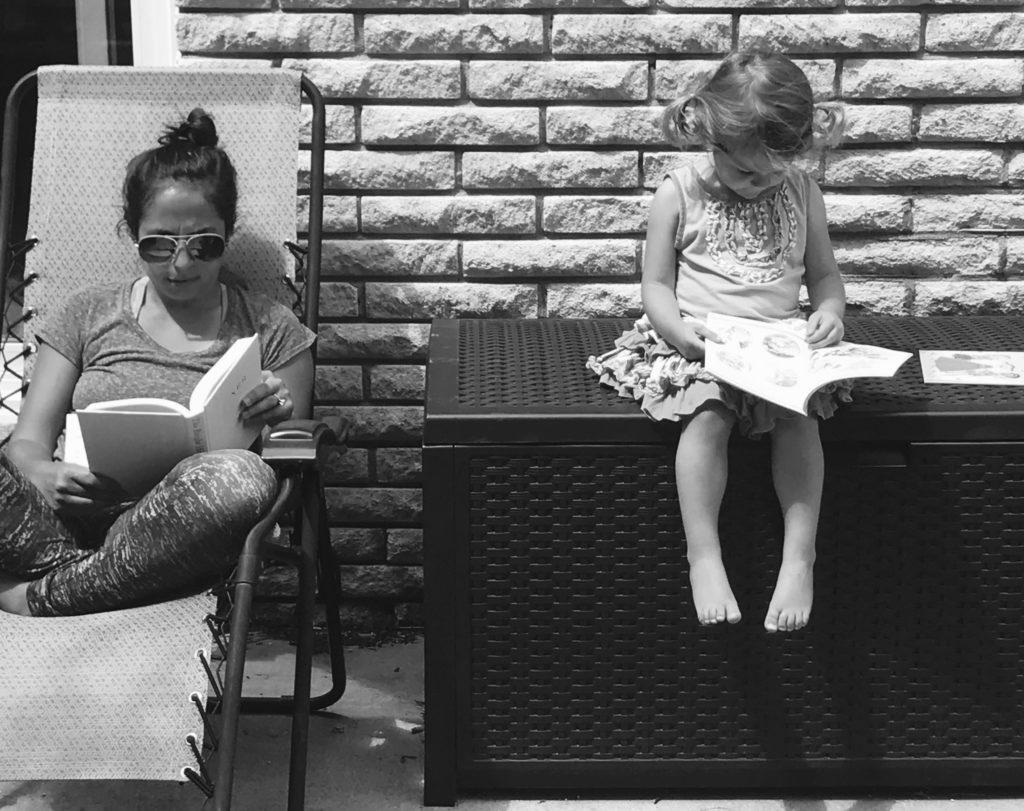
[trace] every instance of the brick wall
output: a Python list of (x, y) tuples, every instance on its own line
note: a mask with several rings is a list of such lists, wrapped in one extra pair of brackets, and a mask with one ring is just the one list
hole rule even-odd
[(305, 70), (329, 102), (327, 239), (317, 395), (320, 409), (349, 415), (355, 426), (352, 447), (330, 471), (330, 509), (353, 623), (378, 627), (417, 620), (421, 596), (420, 443), (427, 336), (431, 317), (575, 317), (636, 314), (647, 202), (667, 167), (689, 158), (663, 143), (656, 124), (661, 106), (730, 48), (761, 38), (787, 51), (804, 67), (819, 98), (847, 102), (849, 129), (847, 143), (819, 166), (835, 247), (853, 313), (939, 314), (1020, 310), (1024, 299), (1024, 105), (1024, 14), (1017, 3), (895, 0), (181, 0), (178, 35), (185, 61), (236, 59)]

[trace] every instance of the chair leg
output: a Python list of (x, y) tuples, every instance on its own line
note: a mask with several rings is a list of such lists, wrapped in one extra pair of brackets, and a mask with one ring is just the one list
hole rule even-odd
[(221, 711), (222, 723), (218, 751), (213, 800), (213, 811), (229, 811), (231, 804), (234, 765), (238, 736), (247, 639), (251, 616), (254, 586), (258, 575), (259, 556), (257, 551), (259, 539), (251, 535), (241, 556), (236, 571), (224, 686)]
[(305, 785), (308, 750), (308, 735), (314, 634), (316, 586), (321, 507), (320, 491), (318, 477), (308, 476), (304, 478), (302, 522), (298, 568), (297, 622), (288, 800), (287, 811), (303, 811), (305, 799)]

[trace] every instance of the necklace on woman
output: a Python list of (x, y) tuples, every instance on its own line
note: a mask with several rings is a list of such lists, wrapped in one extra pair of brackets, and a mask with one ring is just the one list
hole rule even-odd
[[(223, 284), (218, 284), (218, 290), (219, 296), (216, 323), (212, 325), (208, 324), (201, 324), (199, 329), (189, 329), (179, 321), (164, 307), (164, 311), (168, 317), (180, 330), (185, 339), (191, 341), (210, 341), (215, 339), (223, 322), (226, 309), (226, 291)], [(147, 302), (150, 283), (148, 279), (142, 279), (140, 288), (132, 288), (133, 314), (137, 323), (145, 330), (142, 320), (143, 312)]]

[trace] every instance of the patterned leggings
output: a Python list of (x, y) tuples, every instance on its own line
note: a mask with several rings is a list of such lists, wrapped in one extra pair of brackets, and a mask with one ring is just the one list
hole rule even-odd
[(0, 571), (30, 581), (27, 598), (31, 613), (36, 616), (57, 616), (90, 613), (150, 603), (192, 594), (212, 585), (230, 569), (242, 548), (248, 532), (273, 501), (278, 486), (275, 474), (257, 455), (248, 451), (228, 450), (197, 454), (179, 463), (153, 490), (125, 510), (83, 520), (58, 516), (36, 489), (5, 456), (0, 455)]

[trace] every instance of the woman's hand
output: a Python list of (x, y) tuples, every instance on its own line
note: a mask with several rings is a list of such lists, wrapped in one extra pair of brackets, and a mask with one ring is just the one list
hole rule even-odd
[(50, 505), (58, 514), (68, 516), (83, 516), (92, 515), (132, 500), (114, 480), (95, 474), (83, 466), (68, 463), (47, 461), (34, 463), (26, 475)]
[(273, 425), (288, 419), (293, 415), (294, 401), (284, 382), (271, 371), (262, 370), (262, 382), (252, 389), (240, 402), (240, 417), (245, 424)]
[(705, 342), (709, 340), (716, 343), (721, 343), (719, 336), (713, 331), (701, 323), (684, 321), (679, 331), (669, 341), (681, 354), (686, 360), (703, 360), (705, 353)]
[(816, 349), (832, 345), (842, 340), (845, 331), (842, 319), (833, 312), (818, 310), (811, 314), (807, 323), (806, 339), (811, 349)]

